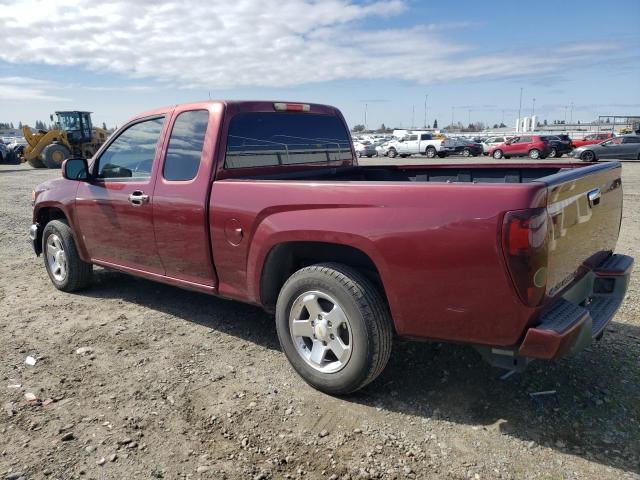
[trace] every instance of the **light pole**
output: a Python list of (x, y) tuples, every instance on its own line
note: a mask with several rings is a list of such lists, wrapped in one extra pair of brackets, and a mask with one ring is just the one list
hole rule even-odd
[(535, 105), (536, 99), (534, 96), (532, 103), (532, 117), (534, 116), (535, 112)]
[(470, 127), (471, 123), (471, 109), (468, 109), (468, 124)]
[(454, 111), (455, 107), (454, 106), (450, 107), (452, 108), (451, 125), (452, 130), (453, 129), (454, 123)]
[(367, 129), (367, 111), (368, 105), (369, 104), (365, 103), (364, 107), (364, 125), (366, 131)]
[(415, 105), (412, 105), (412, 118), (411, 127), (412, 129), (415, 128)]
[(570, 124), (572, 124), (573, 109), (574, 105), (573, 100), (570, 105)]
[(426, 130), (427, 126), (427, 108), (428, 94), (425, 95), (424, 108), (424, 122), (423, 126)]
[(517, 127), (516, 132), (519, 132), (520, 130), (521, 117), (522, 101), (523, 89), (521, 86), (520, 91), (519, 109), (518, 112), (518, 123)]

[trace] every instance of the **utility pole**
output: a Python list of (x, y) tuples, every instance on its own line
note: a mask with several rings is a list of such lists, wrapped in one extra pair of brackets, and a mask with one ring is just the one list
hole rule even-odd
[(427, 108), (428, 94), (425, 95), (424, 108), (424, 122), (423, 126), (426, 130), (427, 126)]
[(455, 107), (453, 106), (451, 107), (452, 111), (451, 122), (451, 126), (453, 129), (454, 123), (454, 111)]
[(411, 128), (415, 128), (415, 105), (412, 105), (412, 117)]
[(519, 109), (518, 112), (518, 123), (516, 131), (518, 132), (520, 131), (521, 117), (522, 101), (523, 89), (521, 86), (520, 91)]
[(471, 109), (468, 109), (468, 125), (471, 125)]

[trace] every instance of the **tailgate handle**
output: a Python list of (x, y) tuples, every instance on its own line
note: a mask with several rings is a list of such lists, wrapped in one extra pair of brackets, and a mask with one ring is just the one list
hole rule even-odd
[(600, 188), (595, 188), (597, 189), (592, 190), (587, 194), (588, 198), (589, 206), (593, 208), (594, 206), (599, 205), (601, 197), (601, 192)]

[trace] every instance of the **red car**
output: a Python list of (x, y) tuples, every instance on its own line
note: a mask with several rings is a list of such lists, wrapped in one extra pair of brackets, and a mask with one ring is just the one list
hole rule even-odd
[(613, 133), (595, 133), (587, 135), (579, 140), (572, 140), (573, 148), (578, 148), (587, 145), (595, 144), (600, 143), (606, 140), (614, 137)]
[(352, 392), (375, 380), (388, 361), (394, 337), (464, 343), (474, 346), (492, 365), (520, 370), (532, 359), (556, 359), (579, 350), (600, 336), (624, 299), (633, 259), (613, 252), (619, 232), (622, 209), (621, 163), (496, 164), (359, 166), (346, 124), (339, 110), (325, 105), (275, 102), (212, 101), (162, 108), (136, 116), (115, 132), (90, 161), (70, 158), (63, 163), (62, 177), (36, 186), (30, 238), (55, 288), (67, 292), (89, 287), (94, 265), (200, 292), (259, 305), (273, 314), (282, 350), (296, 371), (312, 386), (334, 395)]
[(489, 155), (496, 159), (524, 156), (528, 156), (532, 159), (546, 158), (550, 153), (552, 148), (548, 141), (546, 136), (534, 135), (520, 135), (512, 138), (504, 143), (492, 146), (489, 151)]

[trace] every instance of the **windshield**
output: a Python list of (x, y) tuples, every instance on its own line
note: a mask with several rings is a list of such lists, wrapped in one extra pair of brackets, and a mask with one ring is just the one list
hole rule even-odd
[(330, 115), (271, 112), (239, 113), (231, 120), (228, 133), (225, 168), (242, 168), (311, 163), (352, 160), (351, 143), (348, 131), (340, 118)]

